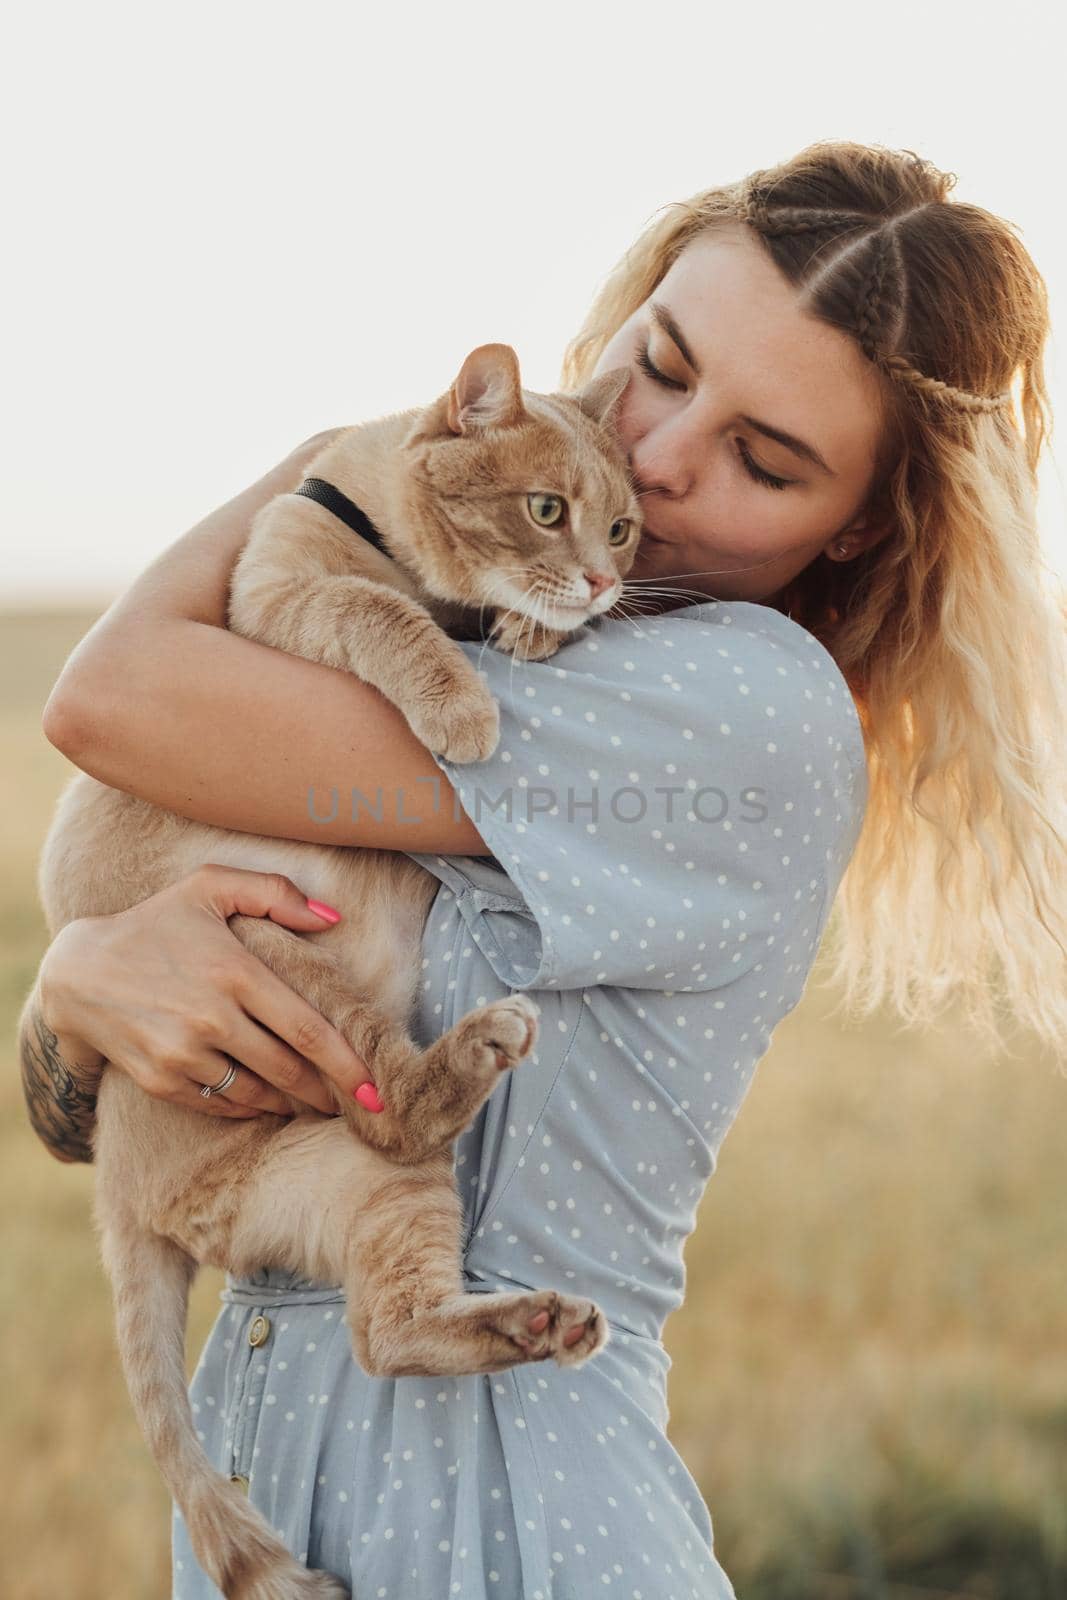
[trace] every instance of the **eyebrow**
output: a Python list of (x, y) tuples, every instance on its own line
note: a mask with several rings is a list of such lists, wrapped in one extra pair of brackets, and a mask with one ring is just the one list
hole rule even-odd
[(740, 419), (756, 431), (787, 448), (800, 457), (807, 460), (828, 475), (835, 476), (833, 471), (818, 452), (811, 446), (794, 436), (743, 414)]
[[(746, 415), (741, 415), (740, 420), (753, 429), (788, 449), (801, 458), (809, 462), (828, 475), (835, 476), (834, 472), (815, 448), (793, 435)], [(650, 301), (650, 310), (653, 320), (671, 340), (688, 366), (697, 376), (701, 376), (701, 369), (677, 323), (666, 307), (655, 301)]]
[(701, 370), (675, 320), (665, 306), (651, 300), (650, 309), (653, 319), (674, 343), (689, 367), (697, 376), (701, 376)]

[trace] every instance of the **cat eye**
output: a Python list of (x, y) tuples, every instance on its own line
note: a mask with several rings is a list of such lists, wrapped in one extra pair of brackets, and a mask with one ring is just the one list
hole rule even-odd
[(527, 503), (530, 515), (537, 525), (543, 527), (554, 527), (561, 522), (566, 510), (566, 502), (559, 496), (553, 494), (537, 492), (527, 496)]
[(609, 532), (609, 545), (616, 547), (625, 544), (629, 537), (632, 524), (630, 519), (623, 518), (617, 520), (613, 523)]

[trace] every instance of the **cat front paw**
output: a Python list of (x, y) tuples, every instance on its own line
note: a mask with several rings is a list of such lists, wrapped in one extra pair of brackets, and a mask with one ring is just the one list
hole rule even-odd
[(568, 640), (574, 637), (575, 629), (568, 632), (549, 628), (523, 615), (511, 613), (492, 632), (492, 643), (494, 647), (520, 661), (537, 661), (549, 658)]
[(442, 706), (424, 707), (408, 713), (408, 721), (414, 733), (431, 751), (456, 764), (476, 763), (488, 759), (496, 748), (500, 735), (500, 715), (498, 705), (485, 689), (472, 692), (460, 692)]

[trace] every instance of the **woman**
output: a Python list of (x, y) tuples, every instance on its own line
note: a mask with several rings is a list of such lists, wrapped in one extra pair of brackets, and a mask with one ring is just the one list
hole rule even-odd
[[(427, 923), (417, 1033), (429, 1040), (474, 1005), (516, 988), (536, 989), (543, 1020), (537, 1055), (497, 1090), (456, 1146), (470, 1290), (569, 1283), (599, 1299), (612, 1324), (609, 1346), (575, 1374), (547, 1364), (463, 1379), (368, 1380), (350, 1358), (337, 1290), (268, 1272), (230, 1283), (191, 1390), (211, 1457), (249, 1491), (297, 1554), (369, 1595), (402, 1596), (730, 1596), (700, 1492), (668, 1441), (663, 1322), (683, 1297), (682, 1249), (716, 1156), (776, 1024), (799, 1000), (843, 874), (840, 975), (848, 1002), (870, 1011), (888, 996), (908, 1022), (926, 1023), (954, 995), (977, 1027), (996, 1033), (996, 999), (1049, 1040), (1064, 1027), (1063, 637), (1034, 535), (1034, 474), (1048, 419), (1041, 365), (1048, 320), (1042, 280), (1009, 226), (948, 196), (952, 180), (912, 155), (832, 143), (663, 213), (607, 281), (565, 362), (566, 386), (626, 363), (634, 370), (618, 421), (647, 513), (630, 604), (538, 666), (481, 657), (503, 711), (500, 748), (476, 775), (432, 759), (373, 689), (223, 632), (227, 576), (257, 505), (296, 481), (317, 440), (165, 554), (76, 651), (48, 705), (49, 738), (94, 776), (202, 820), (276, 835), (408, 850), (443, 883)], [(71, 925), (51, 947), (23, 1018), (23, 1068), (35, 1127), (61, 1158), (88, 1160), (94, 1086), (107, 1059), (157, 1094), (224, 1116), (278, 1108), (272, 1086), (308, 1080), (304, 1055), (351, 1091), (368, 1074), (333, 1033), (244, 956), (223, 924), (235, 909), (318, 926), (294, 885), (211, 868), (122, 916)], [(403, 806), (311, 822), (307, 790), (384, 788)], [(175, 1595), (213, 1595), (175, 1522)], [(224, 1078), (227, 1054), (243, 1064), (226, 1095), (199, 1096)]]

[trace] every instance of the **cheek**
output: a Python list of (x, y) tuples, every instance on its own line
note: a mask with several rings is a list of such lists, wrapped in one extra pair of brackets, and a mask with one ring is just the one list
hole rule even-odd
[(774, 491), (749, 482), (732, 464), (724, 460), (720, 471), (710, 477), (699, 503), (693, 505), (690, 521), (690, 531), (695, 545), (709, 544), (720, 551), (740, 555), (746, 552), (769, 556), (802, 546), (825, 525), (814, 506), (788, 490)]

